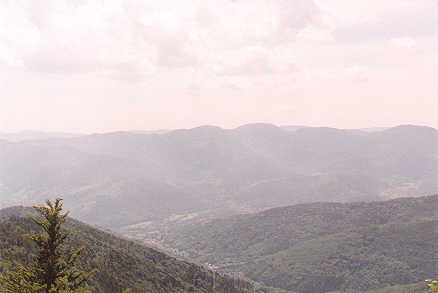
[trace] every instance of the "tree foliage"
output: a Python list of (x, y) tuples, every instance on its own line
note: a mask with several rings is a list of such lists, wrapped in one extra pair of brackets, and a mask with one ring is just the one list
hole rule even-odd
[[(253, 293), (254, 289), (251, 283), (212, 271), (204, 267), (176, 259), (154, 249), (147, 247), (140, 243), (121, 238), (113, 234), (100, 230), (69, 217), (68, 217), (62, 227), (73, 232), (65, 241), (64, 247), (75, 247), (86, 246), (77, 259), (77, 267), (87, 272), (97, 267), (98, 271), (88, 280), (88, 291), (92, 292), (119, 293), (130, 287), (132, 293), (161, 293), (165, 292), (180, 293), (194, 292), (203, 293), (212, 292), (213, 284), (217, 293)], [(36, 214), (34, 210), (23, 207), (13, 207), (0, 210), (0, 273), (10, 271), (19, 264), (27, 268), (39, 258), (39, 248), (30, 241), (23, 238), (23, 234), (43, 232), (43, 228), (38, 225), (27, 216), (31, 213)], [(44, 291), (20, 290), (2, 291), (0, 283), (0, 292), (32, 292), (45, 293)], [(257, 288), (255, 292), (269, 292)], [(81, 291), (72, 289), (75, 293)], [(67, 290), (58, 292), (70, 292)]]
[(19, 265), (14, 271), (10, 271), (0, 277), (0, 281), (2, 286), (2, 292), (7, 293), (49, 293), (86, 292), (87, 285), (87, 281), (95, 271), (83, 272), (76, 267), (76, 261), (81, 252), (86, 247), (75, 248), (65, 247), (64, 243), (71, 233), (62, 228), (62, 225), (66, 220), (68, 213), (62, 213), (62, 199), (57, 198), (53, 204), (50, 200), (46, 201), (47, 206), (34, 206), (34, 208), (41, 216), (32, 219), (35, 223), (43, 229), (43, 233), (33, 234), (26, 234), (24, 237), (33, 241), (38, 246), (38, 255), (35, 262), (27, 266)]

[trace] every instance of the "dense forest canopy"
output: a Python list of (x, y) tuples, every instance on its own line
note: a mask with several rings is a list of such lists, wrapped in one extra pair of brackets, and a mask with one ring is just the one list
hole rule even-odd
[[(65, 287), (59, 288), (55, 287), (54, 292), (68, 292), (72, 289), (76, 292), (74, 279), (81, 285), (85, 283), (81, 280), (89, 279), (89, 288), (90, 292), (120, 293), (126, 288), (131, 288), (133, 292), (149, 292), (153, 293), (174, 292), (184, 293), (189, 292), (208, 293), (214, 290), (219, 293), (269, 292), (264, 289), (255, 289), (253, 285), (244, 280), (215, 272), (205, 267), (175, 259), (155, 250), (97, 229), (67, 217), (64, 228), (72, 230), (71, 234), (63, 230), (57, 230), (59, 239), (70, 236), (64, 240), (67, 247), (81, 247), (85, 245), (84, 249), (58, 251), (59, 264), (69, 264), (72, 256), (78, 263), (78, 270), (89, 271), (97, 270), (92, 275), (80, 273), (74, 266), (68, 267), (66, 273), (58, 272), (56, 284)], [(47, 268), (47, 262), (40, 258), (45, 255), (51, 260), (51, 256), (40, 250), (29, 240), (23, 238), (23, 234), (34, 234), (33, 239), (40, 241), (45, 234), (41, 225), (29, 218), (29, 214), (36, 215), (31, 209), (18, 207), (0, 210), (0, 270), (11, 282), (16, 276), (21, 277), (26, 276), (26, 280), (36, 291), (0, 291), (5, 293), (14, 292), (46, 292), (43, 281)], [(57, 228), (62, 221), (60, 216)], [(42, 275), (32, 275), (37, 272)], [(6, 290), (5, 284), (1, 290)], [(55, 218), (48, 218), (49, 222)], [(44, 250), (46, 245), (42, 243)]]

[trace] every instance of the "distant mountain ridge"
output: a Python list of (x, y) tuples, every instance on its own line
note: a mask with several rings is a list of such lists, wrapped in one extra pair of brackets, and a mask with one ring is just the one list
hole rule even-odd
[(431, 194), (438, 191), (438, 131), (432, 128), (406, 125), (375, 132), (371, 132), (309, 127), (288, 131), (271, 124), (251, 124), (232, 129), (222, 129), (213, 125), (151, 134), (124, 132), (97, 134), (68, 138), (55, 138), (12, 143), (5, 141), (0, 141), (0, 206), (39, 202), (62, 193), (73, 215), (85, 221), (107, 227), (120, 228), (139, 223), (168, 221), (174, 217), (187, 216), (194, 218), (216, 217), (299, 203), (322, 201), (343, 201), (376, 200), (402, 196)]
[(272, 209), (258, 213), (213, 220), (199, 224), (189, 224), (171, 229), (163, 237), (164, 244), (200, 262), (212, 263), (222, 270), (243, 272), (247, 277), (268, 285), (302, 293), (321, 293), (331, 291), (357, 290), (361, 292), (384, 287), (414, 283), (438, 275), (438, 195), (425, 197), (396, 199), (382, 202), (360, 203), (312, 203)]
[(60, 132), (47, 132), (39, 131), (25, 130), (27, 131), (14, 132), (8, 133), (0, 132), (0, 140), (5, 140), (14, 142), (29, 141), (42, 140), (56, 138), (69, 138), (82, 136), (83, 134), (74, 133)]

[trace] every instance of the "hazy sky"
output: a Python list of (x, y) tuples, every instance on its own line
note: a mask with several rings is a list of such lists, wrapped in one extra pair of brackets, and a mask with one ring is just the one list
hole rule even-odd
[(155, 0), (122, 1), (118, 0), (26, 0), (0, 0), (0, 131), (38, 130), (80, 132), (99, 132), (120, 130), (185, 128), (206, 124), (212, 124), (228, 128), (251, 122), (268, 122), (276, 124), (298, 124), (347, 128), (385, 126), (410, 123), (438, 127), (438, 0)]

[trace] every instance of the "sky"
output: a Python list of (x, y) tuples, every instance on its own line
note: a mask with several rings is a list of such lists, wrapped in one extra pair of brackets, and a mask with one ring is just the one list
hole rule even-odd
[(264, 122), (279, 125), (301, 125), (346, 128), (384, 127), (406, 124), (426, 125), (438, 128), (438, 0), (172, 0), (89, 0), (0, 0), (0, 132), (31, 130), (90, 133), (126, 130), (143, 130), (189, 128), (201, 125), (215, 125), (226, 128), (233, 128), (246, 123)]

